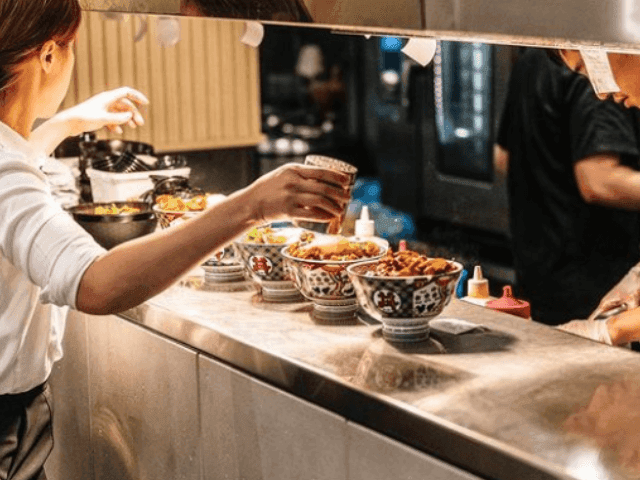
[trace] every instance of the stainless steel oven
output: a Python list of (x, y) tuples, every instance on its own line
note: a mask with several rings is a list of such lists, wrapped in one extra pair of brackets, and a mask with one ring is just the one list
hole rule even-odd
[[(482, 249), (496, 251), (497, 262), (509, 263), (509, 210), (506, 179), (493, 170), (493, 149), (507, 88), (511, 64), (517, 51), (516, 47), (444, 41), (438, 43), (435, 60), (427, 67), (419, 66), (401, 52), (404, 39), (390, 37), (372, 38), (366, 47), (364, 79), (367, 84), (364, 105), (364, 128), (368, 153), (382, 182), (383, 202), (414, 215), (421, 226), (433, 225), (470, 232), (463, 235)], [(513, 275), (509, 272), (499, 274), (505, 281), (512, 281)]]

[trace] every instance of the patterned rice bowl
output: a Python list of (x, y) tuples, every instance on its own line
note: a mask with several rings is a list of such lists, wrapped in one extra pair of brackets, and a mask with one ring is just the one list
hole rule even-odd
[(285, 235), (287, 239), (284, 243), (255, 243), (239, 240), (233, 241), (233, 246), (236, 252), (236, 256), (241, 259), (254, 282), (261, 286), (264, 299), (273, 302), (296, 302), (304, 300), (293, 284), (290, 272), (285, 264), (281, 251), (284, 247), (298, 240), (305, 229), (285, 227), (281, 229), (274, 229), (276, 235)]
[(384, 338), (393, 342), (413, 342), (425, 340), (429, 335), (429, 321), (439, 315), (450, 302), (457, 282), (464, 266), (456, 261), (447, 260), (455, 266), (454, 270), (443, 273), (405, 277), (397, 277), (375, 276), (370, 270), (379, 263), (375, 261), (362, 262), (348, 267), (347, 271), (355, 290), (358, 303), (370, 316), (382, 322)]
[(374, 257), (351, 260), (311, 260), (294, 257), (287, 252), (288, 247), (282, 248), (282, 254), (293, 275), (293, 280), (296, 286), (304, 296), (314, 304), (312, 318), (320, 323), (352, 323), (357, 320), (356, 314), (357, 310), (356, 292), (347, 271), (347, 267), (384, 256), (388, 248), (388, 243), (384, 240), (375, 238), (369, 239), (380, 246), (380, 253)]

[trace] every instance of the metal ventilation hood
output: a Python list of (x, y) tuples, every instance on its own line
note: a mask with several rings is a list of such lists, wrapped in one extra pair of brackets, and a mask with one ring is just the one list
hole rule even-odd
[(559, 46), (589, 46), (606, 47), (611, 50), (640, 52), (640, 2), (636, 0), (80, 0), (85, 10), (171, 15), (202, 16), (223, 19), (235, 19), (259, 21), (265, 23), (325, 28), (346, 33), (359, 34), (437, 37), (442, 39), (518, 45)]

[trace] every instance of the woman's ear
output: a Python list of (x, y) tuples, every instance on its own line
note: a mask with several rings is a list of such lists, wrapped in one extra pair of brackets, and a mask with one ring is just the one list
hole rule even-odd
[(42, 46), (39, 57), (41, 65), (43, 69), (46, 73), (50, 73), (53, 68), (54, 61), (57, 45), (55, 41), (49, 40)]

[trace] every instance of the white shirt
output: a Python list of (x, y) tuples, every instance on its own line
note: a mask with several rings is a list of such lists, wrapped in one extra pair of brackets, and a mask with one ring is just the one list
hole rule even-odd
[(54, 362), (62, 357), (61, 344), (68, 306), (74, 308), (80, 281), (85, 271), (105, 250), (58, 205), (53, 198), (45, 175), (42, 171), (46, 156), (34, 151), (26, 140), (0, 121), (0, 394), (25, 392), (44, 382), (50, 375)]

